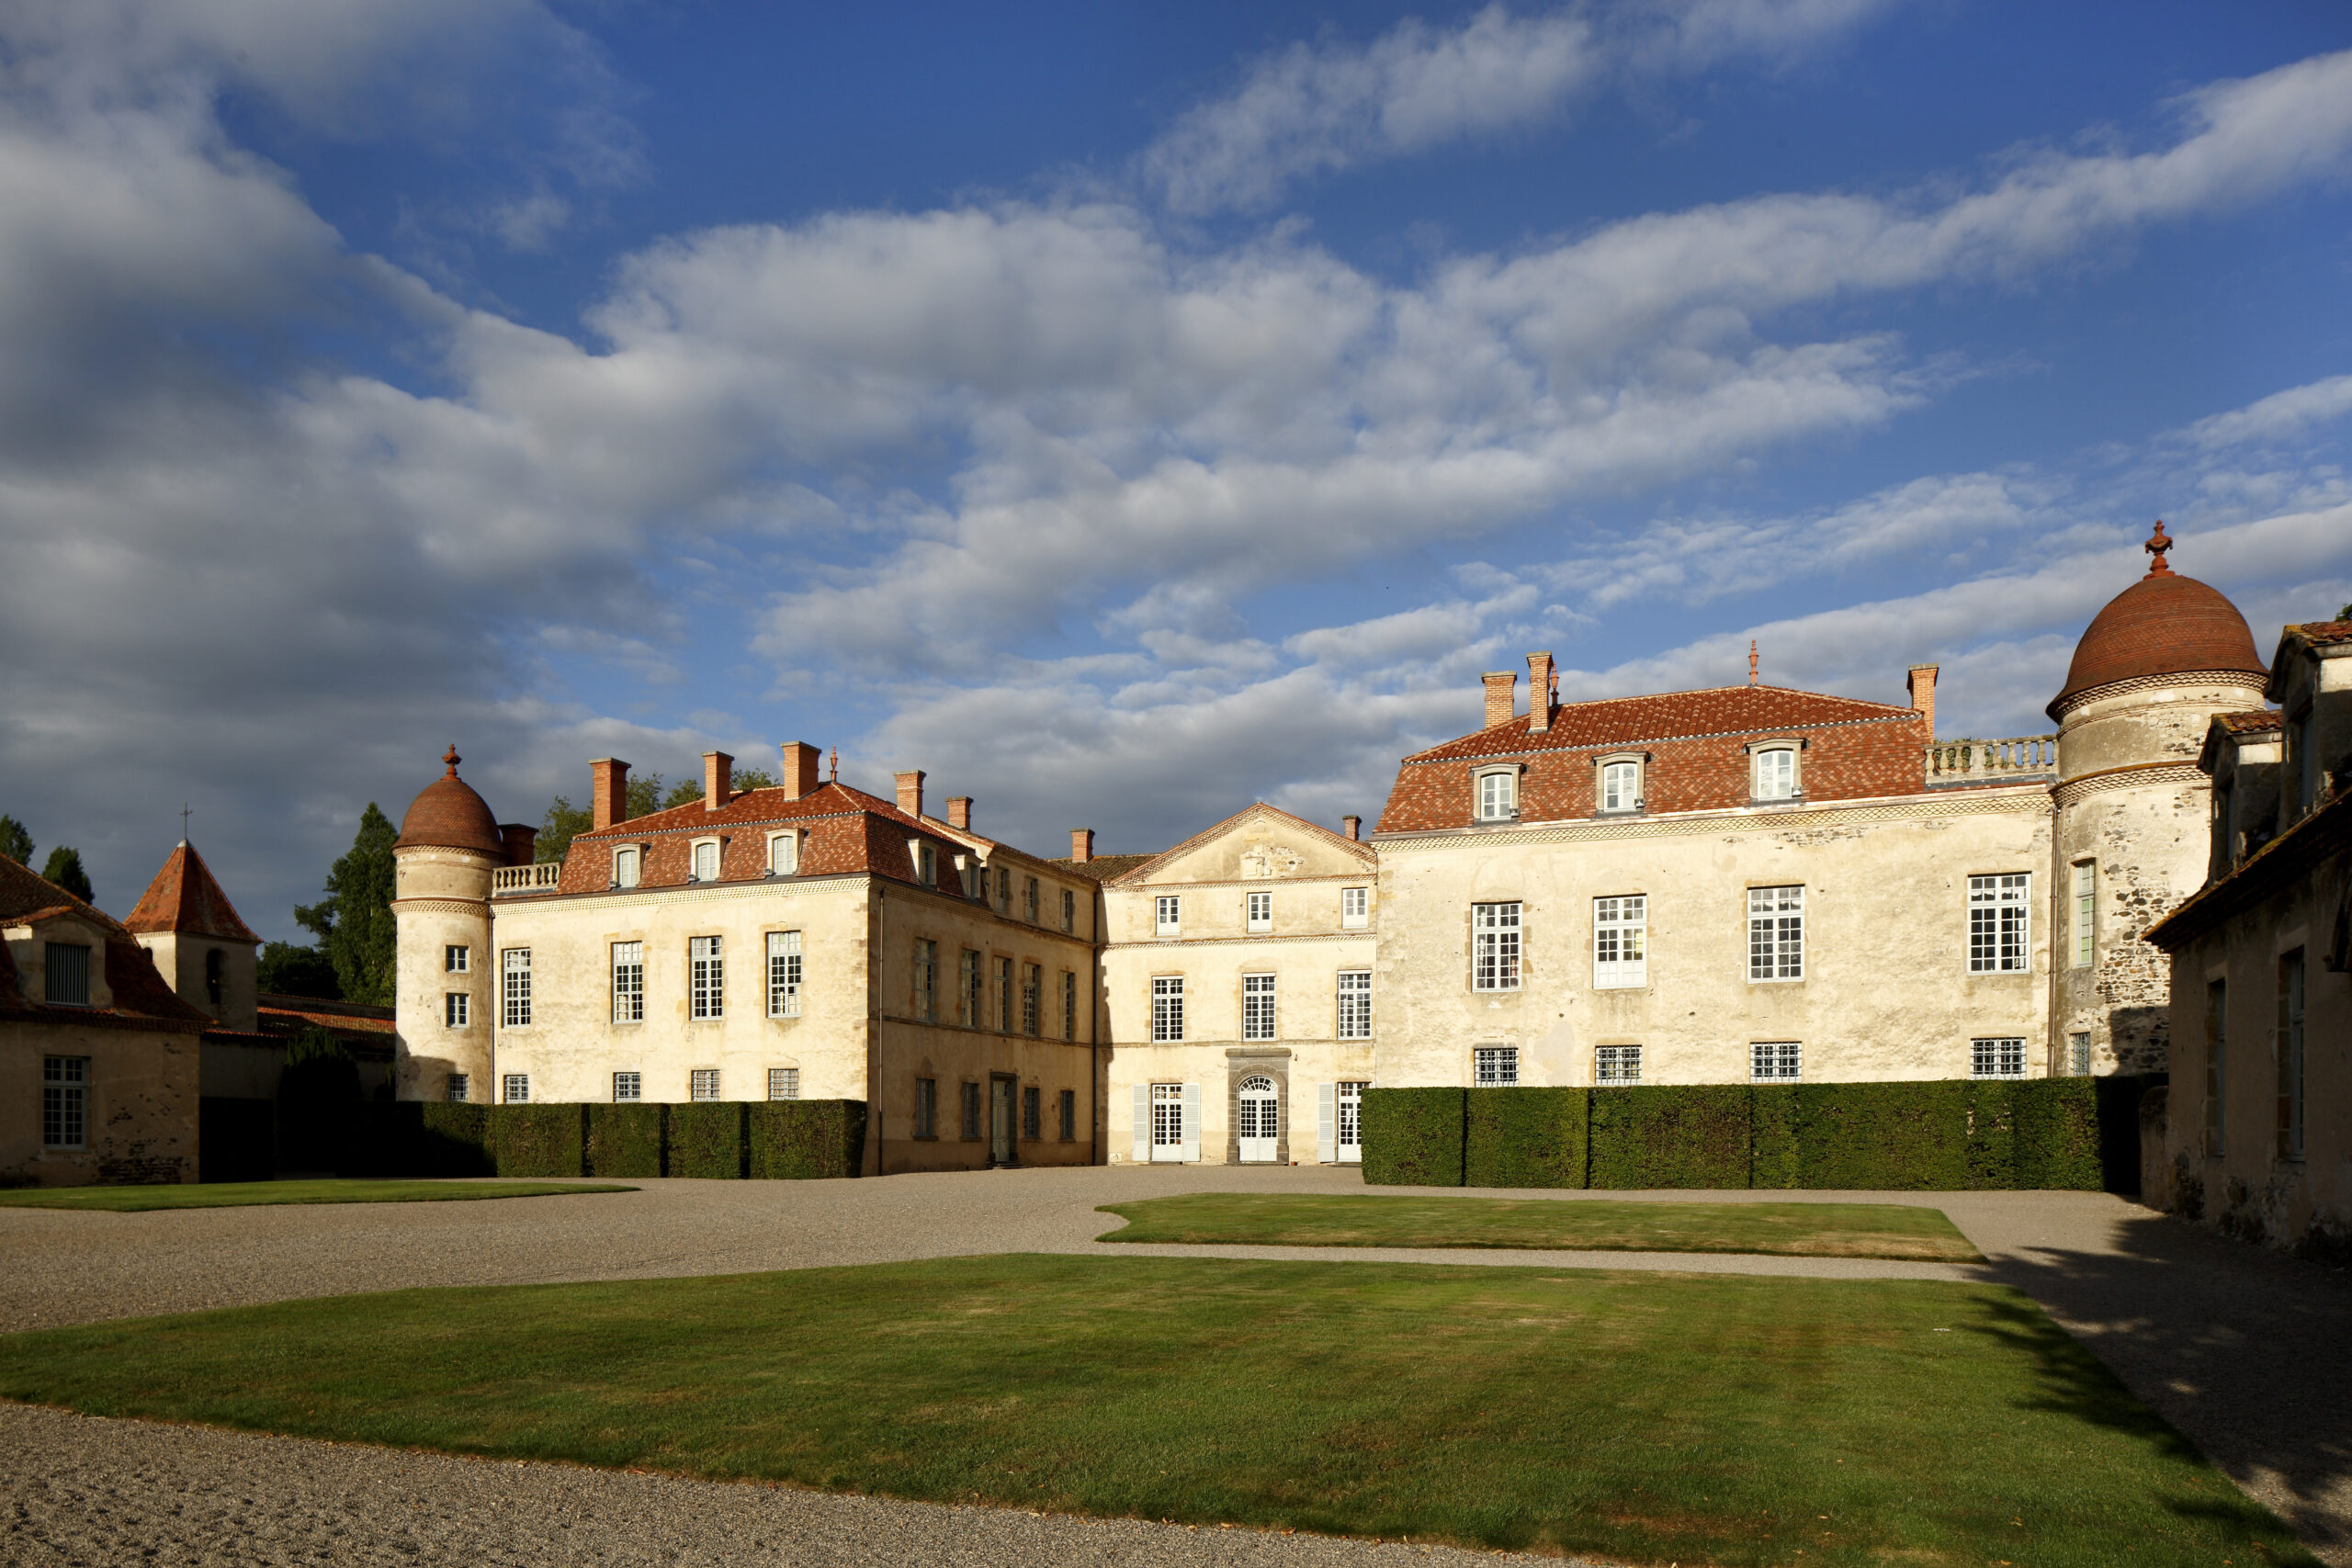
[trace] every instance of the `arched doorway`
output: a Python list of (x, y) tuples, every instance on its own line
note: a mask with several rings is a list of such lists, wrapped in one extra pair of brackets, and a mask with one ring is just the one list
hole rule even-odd
[(1245, 1163), (1273, 1163), (1277, 1158), (1279, 1094), (1273, 1078), (1257, 1074), (1245, 1079), (1238, 1089), (1238, 1159)]

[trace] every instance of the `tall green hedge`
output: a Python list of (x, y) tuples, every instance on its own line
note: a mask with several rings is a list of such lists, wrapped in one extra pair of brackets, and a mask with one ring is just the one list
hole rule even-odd
[(1750, 1088), (1750, 1120), (1749, 1187), (1761, 1190), (1789, 1190), (1802, 1186), (1797, 1085), (1756, 1085)]
[(1969, 1083), (1966, 1079), (1922, 1082), (1805, 1084), (1797, 1086), (1800, 1186), (1807, 1189), (1960, 1190), (1970, 1188), (1967, 1117)]
[(2021, 1189), (2100, 1190), (2104, 1184), (2100, 1148), (2100, 1080), (2086, 1077), (2060, 1077), (2027, 1081), (2014, 1086), (2016, 1128), (2015, 1186)]
[(1750, 1180), (1751, 1121), (1748, 1085), (1620, 1087), (1592, 1092), (1589, 1185), (1595, 1189), (1747, 1188)]
[(851, 1178), (860, 1173), (866, 1110), (863, 1102), (837, 1100), (752, 1102), (749, 1105), (747, 1131), (749, 1174), (753, 1179)]
[(395, 1148), (393, 1155), (417, 1174), (442, 1178), (496, 1175), (495, 1132), (491, 1105), (426, 1101), (417, 1103), (417, 1121), (412, 1126), (397, 1127), (394, 1136), (412, 1132), (416, 1140), (413, 1151)]
[(1460, 1186), (1464, 1182), (1465, 1089), (1459, 1088), (1372, 1088), (1363, 1092), (1361, 1111), (1363, 1155), (1363, 1176), (1366, 1184)]
[(1524, 1188), (1580, 1188), (1586, 1185), (1588, 1100), (1593, 1091), (1580, 1088), (1530, 1088), (1499, 1093), (1471, 1091), (1466, 1094), (1464, 1159), (1466, 1185), (1481, 1187)]
[(601, 1178), (657, 1178), (664, 1173), (665, 1106), (653, 1102), (594, 1104), (586, 1105), (585, 1174)]
[(668, 1107), (668, 1146), (665, 1168), (668, 1176), (709, 1179), (741, 1179), (745, 1174), (745, 1138), (748, 1105), (744, 1101), (676, 1103)]
[(577, 1103), (527, 1103), (498, 1106), (494, 1114), (498, 1173), (504, 1177), (576, 1177), (583, 1174), (586, 1106)]

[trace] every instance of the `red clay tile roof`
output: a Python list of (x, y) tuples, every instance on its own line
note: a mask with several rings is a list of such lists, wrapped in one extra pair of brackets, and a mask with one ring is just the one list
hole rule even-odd
[(104, 931), (104, 976), (115, 1002), (111, 1009), (54, 1008), (24, 1000), (9, 956), (0, 952), (0, 967), (9, 971), (4, 1005), (19, 1015), (107, 1020), (135, 1027), (208, 1025), (213, 1021), (177, 996), (160, 976), (151, 956), (120, 922), (6, 857), (0, 855), (0, 923), (21, 924), (53, 916), (73, 915)]
[(175, 848), (122, 925), (133, 932), (173, 932), (209, 936), (240, 943), (257, 943), (262, 940), (245, 925), (198, 852), (184, 840)]
[(396, 847), (445, 847), (478, 851), (505, 860), (508, 847), (490, 808), (479, 795), (458, 777), (457, 765), (460, 760), (453, 746), (444, 759), (448, 771), (415, 796), (403, 818)]
[(2278, 710), (2264, 709), (2219, 714), (2213, 716), (2212, 723), (2219, 725), (2233, 734), (2254, 733), (2281, 728), (2283, 715)]
[(2064, 686), (2046, 710), (2054, 721), (2068, 700), (2086, 690), (2140, 677), (2208, 671), (2241, 672), (2258, 677), (2267, 674), (2245, 618), (2223, 594), (2203, 582), (2171, 572), (2160, 558), (2155, 569), (2108, 604), (2095, 617), (2075, 649)]
[(2300, 637), (2303, 641), (2315, 645), (2326, 645), (2352, 641), (2352, 619), (2290, 625), (2286, 629), (2289, 634)]
[(1405, 758), (1408, 763), (1506, 755), (1542, 750), (1620, 747), (1678, 739), (1811, 729), (1828, 725), (1905, 720), (1917, 716), (1913, 708), (1781, 688), (1744, 685), (1558, 705), (1546, 731), (1531, 734), (1526, 715)]
[(1049, 863), (1072, 874), (1101, 883), (1107, 883), (1143, 864), (1159, 858), (1158, 852), (1147, 853), (1095, 854), (1083, 863), (1069, 858), (1057, 858)]

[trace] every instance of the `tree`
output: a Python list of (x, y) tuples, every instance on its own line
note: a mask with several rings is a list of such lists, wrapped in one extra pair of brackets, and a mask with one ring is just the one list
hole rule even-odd
[(94, 901), (94, 890), (76, 850), (61, 844), (51, 852), (41, 874), (45, 879), (86, 902)]
[(275, 941), (265, 943), (258, 959), (258, 989), (266, 993), (340, 1000), (342, 993), (332, 958), (319, 948)]
[(397, 949), (394, 919), (390, 907), (394, 890), (396, 829), (373, 801), (366, 807), (351, 851), (334, 864), (324, 885), (327, 897), (315, 906), (298, 906), (293, 912), (298, 922), (317, 935), (320, 946), (332, 963), (343, 999), (368, 1005), (391, 1005), (395, 989)]
[(741, 795), (745, 790), (775, 788), (775, 775), (763, 768), (737, 768), (735, 773), (734, 791)]
[(704, 799), (704, 790), (700, 780), (688, 778), (682, 780), (671, 789), (662, 802), (661, 809), (670, 809)]
[[(552, 801), (535, 843), (535, 861), (545, 863), (561, 862), (574, 835), (592, 829), (593, 808), (574, 806), (567, 795), (557, 795)], [(647, 816), (662, 808), (662, 775), (655, 773), (629, 780), (626, 794), (627, 816), (631, 818)]]
[(28, 830), (13, 817), (0, 815), (0, 854), (23, 865), (29, 865), (34, 850), (34, 844)]

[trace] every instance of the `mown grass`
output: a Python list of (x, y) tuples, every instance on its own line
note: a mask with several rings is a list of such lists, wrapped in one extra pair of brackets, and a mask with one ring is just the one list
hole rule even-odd
[(2062, 1568), (2314, 1561), (2019, 1292), (1992, 1285), (1130, 1257), (1008, 1256), (703, 1279), (409, 1291), (0, 1337), (0, 1398), (330, 1438), (1078, 1512), (1579, 1551), (1645, 1562), (1833, 1565), (2014, 1562)]
[(571, 1182), (322, 1179), (318, 1179), (232, 1183), (0, 1190), (0, 1206), (118, 1212), (267, 1205), (466, 1201), (638, 1190), (627, 1185)]
[(1216, 1193), (1201, 1193), (1101, 1206), (1130, 1223), (1098, 1238), (1107, 1242), (1411, 1247), (1467, 1247), (1714, 1252), (1975, 1262), (1982, 1256), (1938, 1209), (1905, 1205), (1840, 1203), (1724, 1203)]

